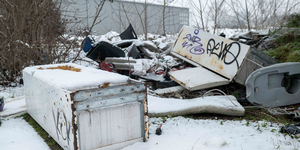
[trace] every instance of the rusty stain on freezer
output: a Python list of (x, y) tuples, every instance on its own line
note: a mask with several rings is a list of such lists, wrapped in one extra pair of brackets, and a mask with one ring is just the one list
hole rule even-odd
[[(144, 111), (144, 120), (145, 124), (144, 122), (145, 134), (143, 142), (144, 140), (144, 142), (148, 140), (149, 138), (149, 127), (148, 129), (149, 123), (148, 110), (148, 106), (147, 97), (146, 99), (143, 101)], [(146, 93), (146, 97), (148, 96), (147, 95)]]
[(74, 149), (74, 150), (78, 150), (79, 148), (78, 133), (78, 125), (76, 111), (76, 107), (75, 107), (78, 102), (75, 102), (74, 99), (74, 94), (71, 94), (71, 99), (73, 103), (71, 104), (71, 108), (73, 113), (72, 114), (72, 123), (73, 127), (72, 130), (74, 141), (73, 145)]

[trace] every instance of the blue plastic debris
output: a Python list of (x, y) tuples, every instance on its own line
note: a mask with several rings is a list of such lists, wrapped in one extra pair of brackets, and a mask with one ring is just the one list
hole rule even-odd
[(84, 39), (81, 44), (81, 47), (86, 54), (93, 46), (91, 45), (94, 43), (93, 40), (92, 41), (90, 37), (88, 37)]

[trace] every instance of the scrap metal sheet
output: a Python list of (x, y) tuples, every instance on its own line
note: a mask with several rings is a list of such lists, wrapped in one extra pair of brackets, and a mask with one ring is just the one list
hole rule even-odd
[(238, 71), (246, 56), (249, 50), (249, 46), (238, 42), (234, 41), (215, 35), (187, 26), (183, 26), (179, 35), (176, 42), (174, 43), (174, 47), (171, 53), (176, 55), (185, 60), (187, 59), (192, 61), (195, 66), (201, 65), (228, 78), (228, 79), (232, 80)]

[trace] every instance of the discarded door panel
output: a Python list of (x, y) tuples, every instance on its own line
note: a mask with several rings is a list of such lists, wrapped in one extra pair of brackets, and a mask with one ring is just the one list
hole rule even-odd
[(174, 55), (185, 60), (187, 59), (190, 60), (190, 63), (196, 66), (203, 66), (231, 80), (232, 80), (238, 71), (242, 64), (249, 50), (249, 46), (247, 45), (218, 36), (210, 34), (201, 30), (186, 26), (183, 26), (171, 52)]
[(253, 104), (259, 105), (267, 107), (272, 107), (289, 105), (293, 104), (300, 103), (300, 62), (290, 62), (288, 63), (283, 63), (272, 65), (267, 67), (261, 68), (255, 71), (247, 78), (246, 83), (246, 96), (247, 100)]
[(233, 80), (243, 63), (247, 55), (249, 50), (249, 46), (218, 36), (207, 33), (187, 26), (183, 26), (171, 52), (171, 54), (182, 59), (191, 64), (198, 67), (193, 69), (186, 69), (169, 73), (172, 79), (186, 88), (191, 91), (223, 85), (229, 84), (229, 82)]
[[(67, 64), (59, 64), (28, 67), (23, 70), (24, 85), (27, 108), (28, 113), (53, 137), (62, 148), (67, 149), (100, 149), (104, 148), (111, 149), (118, 149), (138, 141), (145, 141), (148, 137), (148, 125), (146, 88), (144, 84), (139, 82), (134, 81), (125, 76), (93, 68), (84, 67), (76, 64), (69, 63)], [(66, 66), (66, 70), (61, 70), (62, 66)]]
[(186, 69), (170, 72), (169, 73), (170, 77), (175, 81), (190, 91), (191, 91), (208, 88), (217, 86), (229, 84), (229, 80), (222, 77), (200, 66), (200, 67)]

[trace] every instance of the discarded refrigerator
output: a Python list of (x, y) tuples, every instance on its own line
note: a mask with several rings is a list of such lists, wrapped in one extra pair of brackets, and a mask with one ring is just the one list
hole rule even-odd
[(24, 85), (26, 102), (28, 112), (53, 138), (63, 149), (116, 149), (121, 148), (139, 141), (146, 141), (148, 137), (148, 118), (146, 88), (144, 84), (130, 79), (126, 76), (97, 69), (69, 63), (67, 64), (59, 64), (28, 67), (23, 70)]

